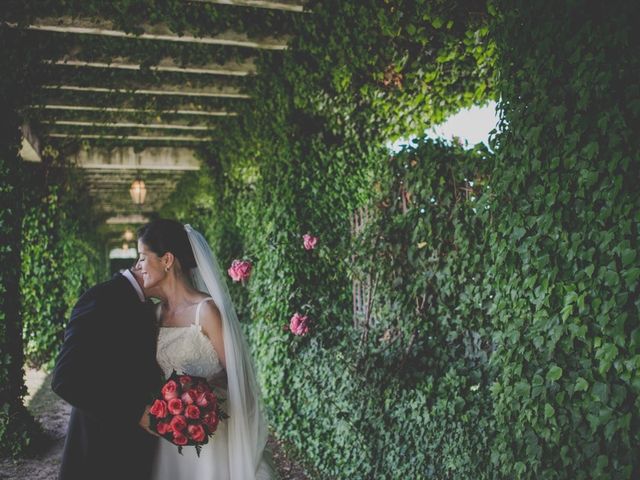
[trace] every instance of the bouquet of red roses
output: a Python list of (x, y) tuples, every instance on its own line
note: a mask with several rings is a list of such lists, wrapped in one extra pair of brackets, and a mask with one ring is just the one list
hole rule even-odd
[(182, 453), (182, 447), (186, 445), (194, 445), (199, 456), (202, 445), (208, 443), (209, 438), (217, 429), (219, 421), (229, 417), (220, 408), (220, 401), (204, 378), (185, 375), (179, 375), (174, 371), (161, 389), (160, 397), (155, 399), (149, 411), (150, 423), (150, 428), (164, 438), (178, 446), (179, 453)]

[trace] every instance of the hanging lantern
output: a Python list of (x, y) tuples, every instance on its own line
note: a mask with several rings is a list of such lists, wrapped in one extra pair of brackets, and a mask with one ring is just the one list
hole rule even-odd
[(137, 205), (141, 205), (144, 203), (147, 191), (144, 181), (138, 178), (131, 184), (130, 190), (129, 190), (133, 203)]
[(134, 234), (130, 229), (126, 229), (123, 235), (124, 240), (127, 242), (131, 242), (134, 238)]

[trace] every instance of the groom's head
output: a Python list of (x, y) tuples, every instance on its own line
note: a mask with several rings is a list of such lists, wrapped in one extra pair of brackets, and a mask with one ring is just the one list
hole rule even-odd
[(142, 272), (140, 267), (138, 267), (137, 263), (129, 268), (129, 270), (142, 290), (145, 297), (148, 298), (152, 296), (149, 290), (144, 288), (144, 281)]

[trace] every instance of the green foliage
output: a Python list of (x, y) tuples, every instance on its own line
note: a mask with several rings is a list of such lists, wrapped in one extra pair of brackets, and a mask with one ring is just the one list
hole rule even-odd
[(195, 2), (186, 4), (180, 0), (152, 0), (146, 1), (116, 0), (109, 2), (103, 2), (99, 0), (67, 0), (63, 1), (51, 0), (24, 2), (16, 0), (8, 0), (3, 4), (1, 12), (7, 20), (24, 24), (32, 23), (36, 18), (65, 16), (87, 18), (110, 22), (114, 27), (133, 34), (143, 33), (142, 24), (154, 25), (161, 24), (167, 27), (172, 31), (181, 34), (190, 33), (199, 36), (209, 36), (232, 30), (245, 32), (251, 37), (257, 37), (285, 33), (288, 25), (286, 12), (259, 8), (238, 9), (231, 6), (201, 5)]
[[(187, 199), (175, 213), (194, 224), (216, 223), (208, 238), (216, 247), (223, 268), (235, 258), (248, 256), (254, 263), (254, 272), (247, 288), (231, 284), (233, 296), (242, 310), (273, 425), (279, 435), (303, 452), (322, 476), (346, 478), (393, 478), (399, 468), (407, 478), (431, 471), (461, 474), (481, 472), (488, 459), (486, 447), (491, 430), (488, 413), (485, 364), (462, 356), (464, 342), (471, 329), (483, 324), (483, 316), (470, 318), (487, 307), (471, 307), (482, 291), (478, 288), (454, 324), (457, 334), (446, 340), (456, 347), (450, 355), (442, 345), (439, 362), (410, 373), (429, 342), (425, 332), (413, 333), (427, 324), (426, 313), (414, 315), (416, 297), (425, 284), (419, 270), (406, 281), (415, 286), (399, 304), (390, 308), (386, 299), (393, 293), (382, 288), (379, 297), (380, 328), (367, 335), (353, 326), (351, 289), (352, 257), (359, 252), (362, 270), (372, 261), (363, 245), (353, 249), (350, 232), (353, 211), (371, 200), (374, 183), (390, 195), (397, 166), (384, 166), (386, 151), (382, 146), (390, 137), (417, 131), (463, 105), (488, 99), (488, 93), (477, 86), (490, 83), (489, 43), (480, 21), (468, 22), (466, 17), (438, 41), (438, 55), (457, 44), (454, 39), (478, 31), (472, 43), (486, 64), (483, 77), (466, 48), (442, 62), (465, 74), (465, 84), (456, 84), (443, 72), (429, 76), (422, 68), (435, 50), (425, 56), (420, 52), (425, 39), (438, 35), (406, 28), (398, 37), (384, 25), (402, 26), (405, 19), (389, 18), (387, 5), (356, 6), (352, 3), (331, 2), (313, 6), (314, 15), (297, 18), (294, 45), (282, 58), (265, 53), (260, 60), (261, 75), (248, 87), (254, 101), (239, 108), (241, 116), (220, 126), (220, 137), (203, 156), (212, 165), (216, 186), (215, 218), (204, 212), (194, 215), (193, 199), (199, 196), (190, 181), (173, 199)], [(448, 158), (466, 166), (456, 173), (456, 182), (462, 182), (463, 171), (480, 172), (468, 165), (481, 156), (431, 145), (420, 150), (425, 166), (419, 175)], [(297, 310), (311, 317), (311, 332), (307, 338), (293, 338), (286, 325)], [(398, 77), (384, 72), (390, 63), (414, 54), (419, 56), (404, 60), (402, 87), (392, 82)], [(398, 235), (388, 239), (391, 251), (403, 252), (415, 239)], [(483, 388), (468, 400), (451, 403), (445, 399), (481, 384)], [(310, 252), (302, 249), (302, 234), (310, 233), (320, 238), (319, 246)], [(398, 271), (381, 272), (381, 280), (397, 287)], [(395, 325), (400, 311), (411, 313), (407, 325)], [(437, 100), (423, 96), (431, 87), (439, 92)], [(407, 451), (420, 460), (408, 465), (404, 460)], [(388, 330), (398, 341), (379, 340)], [(422, 414), (431, 401), (435, 417)], [(416, 186), (416, 196), (431, 186), (424, 183)], [(467, 261), (477, 272), (482, 258)], [(451, 209), (471, 212), (468, 208), (451, 202)], [(415, 216), (401, 228), (413, 231)], [(450, 311), (455, 300), (455, 286), (448, 299)], [(406, 217), (389, 213), (396, 223)], [(406, 1), (393, 8), (413, 8)], [(482, 233), (482, 223), (468, 227)], [(445, 283), (448, 275), (444, 271), (437, 281)], [(433, 220), (444, 230), (445, 219)], [(427, 442), (421, 433), (425, 429), (431, 434)], [(457, 234), (461, 243), (465, 237), (464, 229)], [(401, 253), (397, 264), (408, 261)], [(472, 331), (486, 340), (487, 333)], [(445, 365), (453, 358), (457, 359), (450, 368)], [(421, 377), (429, 370), (429, 382)]]
[[(232, 105), (241, 114), (216, 129), (217, 140), (199, 152), (211, 169), (185, 177), (163, 214), (187, 221), (204, 233), (217, 251), (223, 270), (235, 258), (248, 257), (255, 267), (248, 286), (230, 285), (255, 356), (272, 426), (326, 478), (634, 478), (638, 476), (640, 358), (638, 225), (640, 208), (637, 190), (640, 142), (633, 129), (640, 115), (638, 65), (632, 28), (640, 21), (638, 2), (624, 2), (614, 8), (597, 2), (453, 1), (310, 1), (311, 15), (292, 16), (250, 9), (240, 17), (234, 8), (167, 2), (97, 2), (46, 2), (37, 12), (30, 3), (17, 5), (15, 21), (27, 21), (37, 14), (103, 15), (118, 27), (135, 33), (141, 21), (164, 22), (177, 31), (218, 32), (234, 26), (252, 34), (293, 33), (289, 51), (259, 54), (259, 77), (238, 83), (253, 99)], [(15, 155), (18, 100), (13, 99), (17, 77), (2, 78), (12, 114), (2, 130), (1, 194), (11, 207), (0, 214), (0, 226), (8, 228), (10, 243), (2, 247), (0, 343), (14, 356), (0, 357), (1, 393), (10, 392), (0, 430), (3, 445), (24, 445), (28, 435), (15, 442), (7, 415), (22, 415), (21, 350), (11, 346), (19, 333), (15, 285), (20, 237), (10, 222), (20, 218)], [(460, 108), (499, 96), (503, 120), (492, 144), (493, 154), (422, 140), (389, 160), (383, 146), (389, 139), (417, 134)], [(157, 63), (166, 51), (153, 46), (145, 57), (141, 41), (83, 39), (82, 58), (106, 58), (118, 51), (149, 65)], [(242, 49), (227, 51), (170, 46), (166, 53), (184, 63), (246, 59)], [(371, 283), (371, 318), (353, 320), (351, 282)], [(176, 105), (119, 94), (102, 99), (143, 108), (172, 108)], [(295, 311), (310, 315), (310, 334), (294, 338), (286, 327)], [(364, 232), (351, 237), (352, 214), (365, 205), (369, 213)], [(55, 230), (29, 216), (28, 224), (50, 243)], [(133, 85), (130, 74), (112, 72), (107, 85)], [(320, 237), (319, 247), (308, 252), (301, 247), (304, 232)], [(172, 81), (188, 84), (189, 78), (177, 74)], [(27, 65), (4, 57), (2, 65)], [(145, 79), (160, 80), (145, 69)], [(94, 82), (90, 75), (78, 82)]]
[(412, 134), (421, 135), (426, 127), (440, 122), (448, 115), (462, 107), (485, 102), (493, 90), (494, 46), (490, 39), (487, 21), (488, 15), (483, 4), (470, 1), (419, 2), (404, 0), (374, 1), (351, 1), (329, 0), (309, 4), (313, 14), (297, 18), (297, 28), (292, 43), (294, 59), (288, 66), (286, 74), (296, 82), (292, 82), (296, 107), (328, 116), (330, 128), (335, 132), (355, 127), (361, 136), (366, 134), (364, 128), (379, 133), (385, 138), (406, 137)]
[(31, 57), (19, 47), (23, 38), (0, 27), (0, 43), (4, 46), (0, 54), (0, 65), (15, 65), (10, 69), (6, 69), (0, 79), (0, 168), (0, 228), (3, 240), (0, 246), (0, 455), (17, 456), (40, 438), (41, 430), (24, 407), (23, 400), (26, 393), (23, 365), (24, 357), (21, 338), (21, 327), (19, 285), (22, 205), (22, 194), (23, 190), (21, 161), (18, 156), (18, 147), (20, 142), (18, 109), (28, 94), (30, 74), (29, 70)]
[(36, 204), (26, 212), (23, 221), (21, 283), (20, 287), (23, 322), (23, 337), (26, 361), (33, 366), (39, 367), (54, 358), (61, 341), (65, 323), (66, 306), (64, 302), (61, 262), (61, 253), (57, 247), (57, 216), (58, 196), (55, 188), (49, 188), (50, 193), (43, 198), (38, 199)]
[(390, 158), (380, 173), (377, 197), (365, 216), (365, 229), (354, 245), (353, 278), (365, 285), (372, 294), (369, 319), (359, 317), (361, 341), (343, 345), (342, 355), (355, 367), (364, 396), (380, 399), (368, 406), (366, 438), (377, 438), (373, 458), (380, 458), (373, 476), (379, 478), (490, 478), (490, 447), (493, 428), (491, 411), (490, 374), (487, 362), (492, 350), (489, 311), (492, 301), (485, 280), (489, 214), (488, 174), (491, 170), (490, 156), (482, 149), (471, 151), (422, 139), (415, 145)]
[(44, 180), (42, 172), (30, 171), (29, 190), (31, 194), (27, 201), (27, 207), (23, 222), (22, 235), (20, 293), (22, 306), (24, 350), (27, 363), (34, 367), (51, 367), (56, 357), (63, 338), (63, 331), (72, 308), (80, 294), (91, 285), (98, 281), (100, 271), (97, 251), (90, 242), (91, 236), (81, 229), (82, 220), (87, 221), (86, 215), (78, 208), (82, 198), (79, 185), (74, 185), (72, 198), (70, 186), (63, 183), (47, 184), (54, 175), (46, 170)]
[[(81, 119), (87, 122), (112, 122), (116, 120), (140, 123), (156, 123), (160, 120), (170, 122), (176, 120), (176, 115), (165, 112), (179, 109), (203, 110), (213, 109), (234, 111), (237, 99), (217, 99), (199, 97), (191, 101), (164, 95), (137, 95), (132, 91), (142, 85), (149, 87), (171, 84), (181, 87), (224, 86), (244, 87), (252, 80), (241, 78), (227, 79), (209, 75), (196, 75), (180, 72), (159, 72), (149, 69), (167, 58), (181, 66), (217, 65), (235, 61), (243, 62), (253, 55), (253, 49), (237, 47), (175, 42), (156, 42), (145, 39), (30, 31), (28, 44), (43, 50), (47, 59), (53, 61), (71, 57), (83, 61), (111, 63), (114, 58), (141, 65), (141, 71), (123, 71), (118, 69), (86, 68), (50, 65), (41, 69), (40, 82), (46, 84), (123, 88), (127, 92), (83, 92), (45, 89), (37, 92), (32, 101), (36, 105), (51, 102), (81, 104), (88, 99), (92, 106), (135, 108), (142, 111), (122, 113), (110, 111), (86, 112)], [(0, 20), (25, 26), (40, 18), (77, 18), (107, 22), (107, 27), (135, 34), (143, 33), (142, 25), (166, 28), (180, 35), (215, 36), (228, 31), (242, 32), (250, 39), (288, 35), (292, 30), (291, 13), (271, 9), (214, 5), (203, 2), (186, 2), (182, 0), (140, 1), (119, 0), (111, 2), (95, 1), (25, 1), (7, 0), (0, 7)], [(43, 137), (49, 133), (55, 120), (79, 119), (77, 113), (33, 108), (24, 113)], [(66, 126), (64, 131), (73, 136), (68, 139), (57, 139), (56, 144), (60, 149), (75, 148), (90, 141), (73, 138), (74, 134), (88, 133), (98, 135), (131, 134), (130, 129)], [(193, 121), (209, 126), (210, 130), (192, 133), (193, 137), (213, 135), (219, 119), (198, 117)], [(91, 140), (91, 145), (110, 147), (123, 144), (121, 140), (103, 139)], [(133, 142), (134, 147), (161, 145), (168, 146), (168, 142)], [(181, 132), (164, 129), (163, 133), (168, 135)], [(186, 142), (176, 141), (171, 145), (184, 146)]]
[(640, 353), (638, 231), (640, 204), (637, 186), (640, 144), (631, 126), (639, 124), (640, 110), (637, 76), (640, 60), (631, 40), (640, 15), (637, 2), (623, 2), (613, 7), (595, 2), (531, 2), (501, 1), (495, 29), (500, 61), (503, 131), (496, 139), (496, 166), (491, 185), (495, 195), (490, 267), (486, 275), (496, 298), (491, 313), (496, 350), (491, 362), (497, 377), (492, 387), (497, 436), (491, 453), (496, 469), (506, 476), (520, 478), (637, 478), (640, 469), (638, 450), (640, 443)]

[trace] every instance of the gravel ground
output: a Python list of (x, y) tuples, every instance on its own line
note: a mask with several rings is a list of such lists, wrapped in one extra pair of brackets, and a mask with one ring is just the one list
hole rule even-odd
[[(69, 405), (54, 394), (49, 387), (51, 377), (42, 371), (29, 369), (26, 373), (26, 382), (29, 394), (25, 402), (29, 409), (45, 428), (48, 440), (42, 451), (30, 457), (14, 460), (0, 458), (0, 480), (56, 480), (63, 449), (67, 423), (71, 409)], [(275, 464), (282, 480), (310, 480), (311, 477), (306, 475), (303, 468), (286, 455), (283, 444), (271, 436), (268, 443), (272, 450)]]

